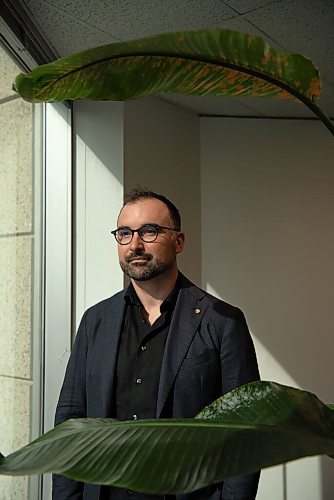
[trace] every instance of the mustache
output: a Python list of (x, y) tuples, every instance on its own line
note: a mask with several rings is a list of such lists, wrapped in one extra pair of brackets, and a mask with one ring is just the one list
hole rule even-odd
[(152, 254), (143, 252), (140, 252), (136, 251), (138, 252), (133, 252), (125, 257), (125, 262), (128, 263), (137, 258), (143, 258), (147, 260), (148, 261), (152, 260), (153, 256)]

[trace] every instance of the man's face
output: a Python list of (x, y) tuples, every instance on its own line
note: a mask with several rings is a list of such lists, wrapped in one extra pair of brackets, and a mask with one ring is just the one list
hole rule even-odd
[[(140, 239), (137, 232), (134, 233), (132, 241), (126, 245), (122, 245), (118, 244), (118, 250), (120, 266), (125, 274), (134, 280), (143, 281), (149, 280), (169, 271), (177, 268), (176, 259), (176, 255), (183, 250), (184, 242), (184, 233), (161, 229), (157, 238), (154, 242), (147, 243)], [(173, 227), (168, 208), (164, 203), (157, 199), (151, 198), (135, 201), (137, 202), (127, 204), (121, 211), (118, 220), (118, 228), (125, 227), (132, 229), (137, 229), (146, 224), (155, 224), (168, 227)]]

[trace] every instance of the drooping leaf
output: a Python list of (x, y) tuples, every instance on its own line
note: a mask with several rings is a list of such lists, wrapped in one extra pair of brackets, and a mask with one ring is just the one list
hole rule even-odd
[(312, 61), (300, 55), (287, 53), (279, 53), (259, 37), (229, 30), (211, 29), (207, 30), (163, 34), (132, 41), (116, 43), (74, 54), (38, 68), (27, 75), (21, 74), (17, 77), (13, 87), (25, 99), (32, 102), (73, 100), (85, 98), (89, 99), (128, 100), (159, 92), (168, 92), (201, 95), (212, 94), (226, 96), (249, 95), (267, 97), (296, 98), (305, 103), (325, 124), (334, 134), (334, 127), (315, 102), (320, 94), (321, 82), (318, 71)]
[(0, 460), (0, 474), (16, 475), (55, 472), (85, 482), (111, 485), (149, 493), (170, 493), (191, 491), (221, 481), (225, 478), (250, 472), (305, 456), (320, 454), (334, 455), (334, 413), (313, 395), (307, 392), (270, 382), (254, 382), (230, 392), (202, 411), (196, 419), (170, 420), (154, 420), (123, 422), (107, 419), (77, 419), (69, 420), (25, 447)]

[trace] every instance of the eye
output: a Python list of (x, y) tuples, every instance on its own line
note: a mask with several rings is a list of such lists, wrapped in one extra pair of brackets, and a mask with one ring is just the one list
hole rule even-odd
[(155, 226), (147, 225), (146, 225), (141, 228), (141, 234), (145, 236), (154, 236), (157, 234), (157, 230), (158, 230)]
[(121, 239), (125, 237), (127, 237), (131, 235), (132, 235), (132, 233), (130, 229), (126, 228), (121, 228), (119, 229), (118, 230), (118, 237)]

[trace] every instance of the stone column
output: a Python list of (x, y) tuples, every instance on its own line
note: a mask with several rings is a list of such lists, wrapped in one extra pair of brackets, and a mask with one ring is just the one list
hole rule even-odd
[[(33, 249), (34, 242), (33, 209), (32, 106), (16, 96), (11, 89), (12, 82), (20, 70), (0, 45), (0, 409), (0, 441), (1, 451), (5, 456), (30, 441), (31, 413), (32, 362), (31, 351), (32, 331)], [(0, 476), (0, 497), (7, 500), (28, 498), (28, 478)]]

